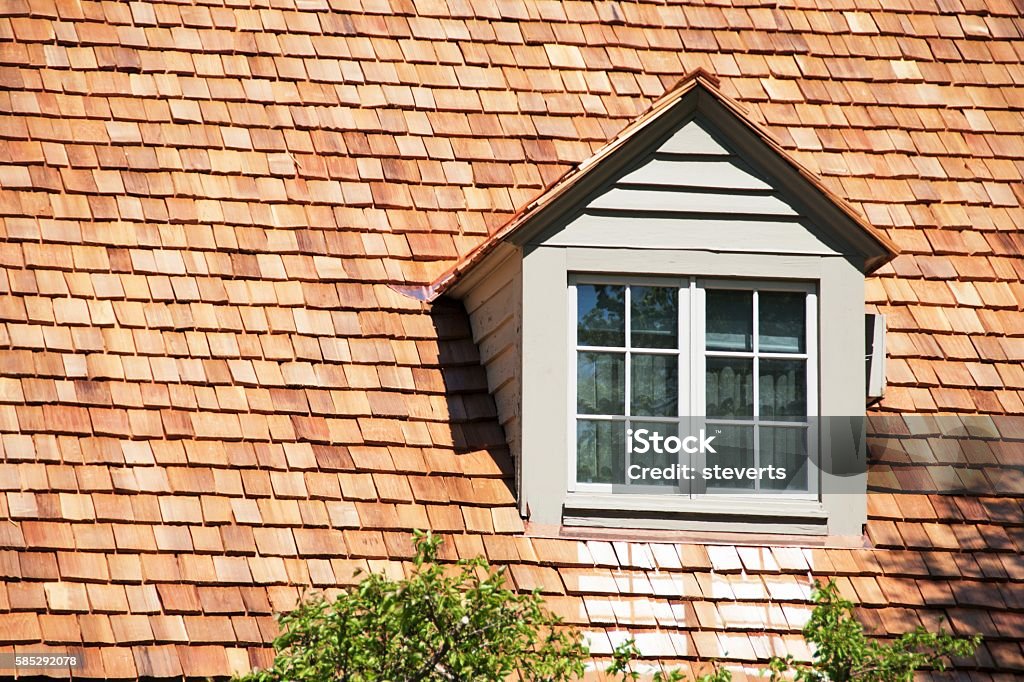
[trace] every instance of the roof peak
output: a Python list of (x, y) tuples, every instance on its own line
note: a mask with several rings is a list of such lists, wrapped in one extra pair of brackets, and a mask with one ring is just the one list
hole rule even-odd
[(720, 87), (720, 80), (717, 75), (700, 66), (692, 70), (679, 79), (676, 83), (663, 94), (662, 97), (680, 88), (685, 86), (692, 81), (702, 80), (714, 87), (716, 89)]

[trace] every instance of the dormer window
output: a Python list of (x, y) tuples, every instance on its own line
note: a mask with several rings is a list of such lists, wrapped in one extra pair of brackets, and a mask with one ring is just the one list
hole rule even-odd
[[(575, 310), (575, 429), (570, 429), (576, 455), (569, 475), (573, 490), (671, 492), (692, 497), (717, 491), (793, 494), (815, 493), (817, 480), (812, 418), (817, 416), (817, 297), (813, 285), (798, 283), (655, 278), (626, 280), (600, 277), (573, 276), (568, 297)], [(728, 474), (707, 480), (679, 477), (680, 470), (699, 471), (717, 465)], [(757, 469), (758, 477), (731, 475)]]
[[(599, 152), (560, 180), (426, 295), (447, 291), (465, 301), (518, 474), (517, 492), (524, 517), (539, 525), (846, 535), (860, 535), (866, 516), (866, 467), (859, 428), (866, 402), (864, 275), (896, 255), (895, 247), (791, 158), (701, 73), (679, 86)], [(716, 466), (721, 474), (702, 477)]]

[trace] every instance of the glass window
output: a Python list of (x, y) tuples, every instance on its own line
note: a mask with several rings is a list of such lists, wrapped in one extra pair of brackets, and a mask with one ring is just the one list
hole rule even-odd
[(718, 290), (707, 290), (706, 295), (706, 348), (710, 350), (725, 351), (750, 351), (753, 347), (753, 299), (752, 292), (746, 291)]
[(579, 345), (601, 347), (623, 347), (625, 342), (625, 287), (605, 285), (586, 285), (578, 287), (577, 337)]
[(583, 483), (625, 484), (629, 458), (626, 437), (634, 429), (656, 429), (664, 436), (676, 433), (679, 416), (679, 379), (680, 349), (678, 287), (589, 284), (578, 284), (577, 288), (576, 463), (577, 481)]
[[(576, 283), (576, 380), (575, 467), (577, 484), (633, 485), (628, 474), (631, 463), (640, 462), (633, 448), (633, 432), (657, 434), (663, 439), (695, 433), (694, 423), (715, 435), (715, 453), (644, 452), (643, 466), (697, 465), (731, 467), (784, 467), (787, 475), (778, 478), (706, 483), (709, 490), (800, 492), (813, 490), (813, 469), (809, 465), (810, 419), (816, 398), (809, 333), (813, 333), (811, 287), (709, 282), (649, 280), (643, 283)], [(700, 490), (682, 482), (658, 484), (662, 490), (698, 494)]]
[(711, 479), (708, 488), (801, 491), (808, 491), (807, 432), (810, 427), (809, 410), (807, 315), (807, 293), (800, 291), (775, 291), (753, 285), (748, 289), (715, 289), (712, 283), (705, 290), (705, 331), (704, 348), (706, 425), (719, 433), (719, 442), (731, 446), (708, 456), (707, 466), (718, 464), (724, 467), (777, 467), (786, 471), (786, 476), (777, 478), (762, 477), (751, 483)]

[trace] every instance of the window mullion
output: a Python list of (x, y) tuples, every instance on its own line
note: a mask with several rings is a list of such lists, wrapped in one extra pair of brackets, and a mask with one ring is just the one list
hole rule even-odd
[[(684, 298), (684, 293), (688, 294), (688, 290), (683, 288), (680, 283), (676, 288), (677, 302), (677, 349), (678, 353), (677, 368), (677, 436), (682, 437), (684, 432), (682, 424), (684, 415), (691, 411), (689, 383), (692, 369), (686, 359), (686, 352), (689, 346), (688, 331), (688, 319), (691, 303), (688, 297)], [(680, 477), (677, 481), (677, 490), (679, 494), (689, 493), (689, 482)], [(682, 465), (689, 463), (689, 455), (681, 450), (678, 454), (677, 464)], [(682, 490), (685, 484), (686, 490)]]
[(568, 371), (571, 378), (568, 394), (568, 405), (571, 414), (577, 415), (567, 426), (567, 442), (570, 446), (568, 487), (570, 491), (575, 491), (577, 487), (578, 471), (578, 431), (579, 425), (578, 406), (579, 379), (578, 372), (579, 355), (578, 312), (578, 291), (576, 282), (570, 279), (568, 290), (568, 307), (567, 318), (572, 350), (569, 355), (568, 362)]
[[(689, 311), (688, 332), (690, 342), (689, 357), (690, 373), (689, 392), (691, 417), (695, 415), (697, 419), (690, 419), (690, 428), (705, 426), (706, 416), (705, 339), (706, 304), (703, 288), (698, 287), (696, 277), (690, 277), (688, 289), (690, 306)], [(695, 453), (689, 458), (695, 469), (704, 467), (705, 463), (706, 453)], [(699, 495), (698, 491), (703, 484), (699, 482), (691, 482), (689, 496), (694, 499)]]
[(819, 418), (818, 350), (818, 301), (816, 292), (809, 292), (806, 298), (805, 321), (805, 347), (807, 356), (805, 374), (807, 383), (806, 390), (807, 399), (806, 408), (808, 425), (805, 437), (805, 446), (807, 450), (808, 482), (808, 491), (820, 495), (821, 470), (819, 459), (820, 455), (819, 430)]
[[(759, 432), (760, 402), (759, 357), (759, 299), (758, 290), (754, 289), (752, 295), (752, 310), (753, 314), (752, 327), (752, 348), (753, 352), (752, 393), (753, 398), (752, 413), (754, 418), (753, 431), (753, 441), (754, 467), (760, 467), (760, 436)], [(760, 480), (755, 477), (754, 484), (755, 493), (760, 489)]]
[[(629, 445), (629, 435), (632, 428), (631, 414), (631, 298), (632, 286), (625, 286), (624, 335), (625, 358), (624, 383), (624, 391), (625, 401), (624, 408), (626, 441), (624, 445), (625, 453), (625, 465), (623, 471), (628, 472), (631, 465), (631, 449)], [(624, 484), (629, 485), (628, 474), (624, 479)]]

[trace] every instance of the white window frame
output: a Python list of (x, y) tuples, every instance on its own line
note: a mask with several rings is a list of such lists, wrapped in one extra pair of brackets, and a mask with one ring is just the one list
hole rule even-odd
[[(808, 470), (807, 475), (808, 491), (761, 491), (757, 482), (754, 494), (745, 494), (736, 490), (729, 495), (743, 498), (768, 496), (790, 499), (819, 499), (820, 471), (816, 464), (818, 429), (816, 418), (819, 414), (818, 353), (817, 345), (818, 321), (817, 288), (813, 283), (764, 280), (717, 279), (697, 279), (692, 291), (695, 298), (694, 315), (691, 321), (694, 347), (700, 346), (693, 356), (695, 403), (696, 414), (706, 415), (706, 393), (699, 388), (705, 375), (707, 357), (749, 357), (753, 359), (753, 375), (752, 396), (755, 430), (753, 445), (755, 453), (754, 467), (759, 466), (760, 439), (756, 431), (763, 426), (807, 427)], [(761, 420), (758, 414), (760, 407), (758, 363), (762, 359), (806, 359), (807, 422), (768, 421)], [(710, 351), (705, 348), (706, 289), (727, 289), (752, 291), (753, 343), (751, 352)], [(759, 348), (759, 322), (758, 292), (797, 292), (805, 294), (806, 348), (804, 354), (763, 352)], [(711, 419), (712, 423), (750, 423), (750, 420)]]
[[(773, 426), (776, 422), (759, 422), (756, 414), (759, 409), (757, 366), (759, 358), (806, 359), (807, 423), (777, 422), (790, 427), (807, 426), (808, 491), (788, 491), (728, 492), (728, 499), (761, 499), (820, 500), (820, 469), (814, 464), (818, 450), (818, 431), (815, 417), (819, 415), (818, 282), (756, 279), (736, 279), (660, 276), (618, 276), (569, 272), (567, 303), (569, 388), (567, 397), (568, 493), (608, 493), (621, 488), (620, 484), (577, 482), (577, 421), (581, 418), (601, 420), (628, 419), (631, 395), (630, 286), (674, 286), (678, 288), (678, 349), (643, 349), (644, 354), (678, 355), (677, 418), (644, 417), (644, 422), (673, 421), (691, 415), (702, 415), (707, 411), (704, 386), (705, 360), (708, 356), (750, 356), (754, 361), (753, 391), (755, 434), (755, 459), (759, 450), (758, 426)], [(582, 351), (625, 352), (625, 415), (580, 415), (577, 409), (577, 354)], [(708, 351), (705, 347), (705, 293), (708, 288), (748, 290), (753, 292), (753, 350), (749, 353)], [(579, 347), (577, 335), (578, 305), (577, 287), (580, 283), (626, 286), (624, 347)], [(800, 292), (806, 294), (806, 351), (801, 354), (761, 352), (757, 344), (758, 324), (757, 291)], [(681, 487), (630, 485), (630, 493), (658, 495), (677, 500), (706, 500), (709, 494), (693, 490), (689, 483), (682, 482), (689, 490), (684, 492)], [(690, 462), (698, 467), (705, 463), (695, 454)], [(734, 420), (734, 423), (751, 423), (751, 420)]]

